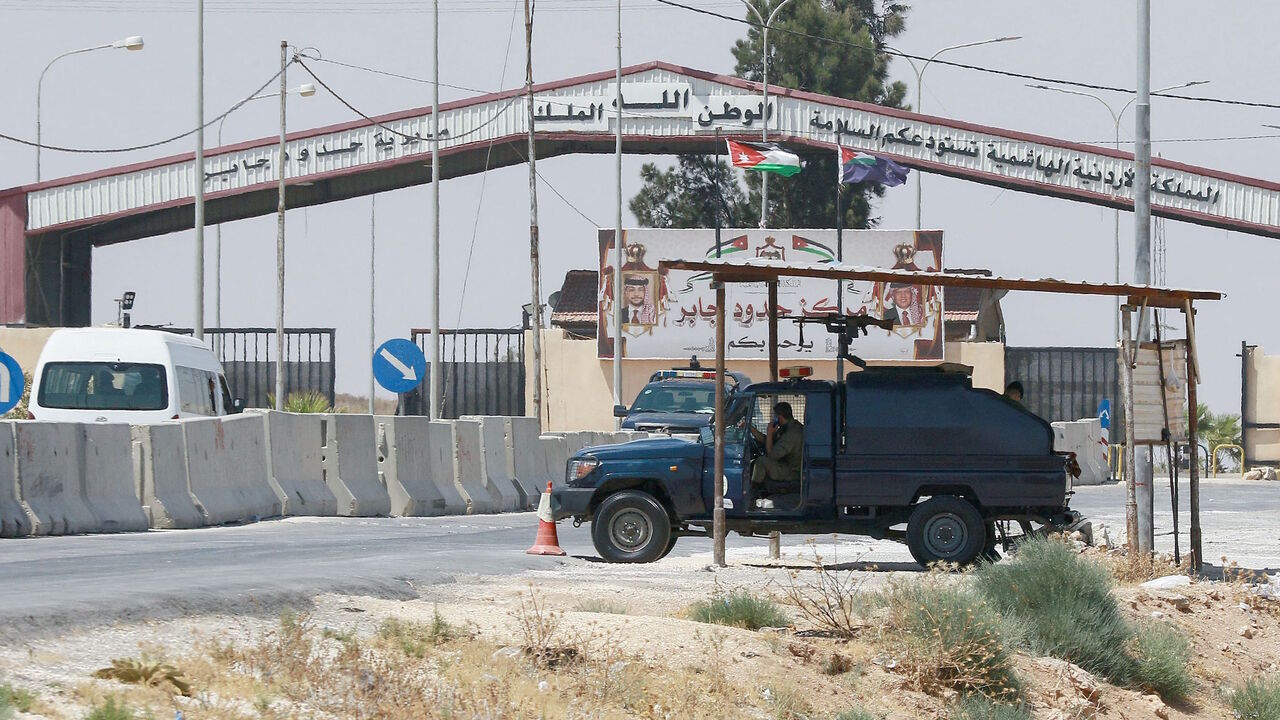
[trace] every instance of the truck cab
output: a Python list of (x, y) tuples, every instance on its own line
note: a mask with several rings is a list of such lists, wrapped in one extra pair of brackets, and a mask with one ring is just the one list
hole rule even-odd
[[(963, 565), (991, 555), (1011, 522), (1032, 533), (1033, 523), (1052, 530), (1078, 526), (1081, 518), (1067, 507), (1071, 488), (1067, 456), (1052, 452), (1052, 428), (1042, 419), (989, 390), (974, 388), (963, 366), (873, 368), (850, 373), (842, 383), (809, 379), (803, 369), (794, 370), (791, 379), (751, 385), (733, 394), (726, 405), (724, 504), (727, 528), (742, 535), (842, 533), (904, 541), (920, 564), (944, 561)], [(568, 462), (565, 482), (551, 491), (552, 516), (593, 522), (592, 533), (597, 550), (607, 561), (650, 562), (667, 554), (679, 536), (710, 534), (714, 501), (714, 432), (706, 426), (697, 440), (657, 439), (584, 449)], [(759, 508), (750, 481), (753, 466), (765, 451), (748, 427), (766, 433), (778, 402), (787, 402), (804, 429), (800, 479)]]

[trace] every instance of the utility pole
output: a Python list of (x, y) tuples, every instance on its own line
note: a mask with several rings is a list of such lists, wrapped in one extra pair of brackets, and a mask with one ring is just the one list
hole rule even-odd
[[(542, 309), (540, 291), (539, 235), (537, 209), (537, 186), (532, 58), (533, 16), (530, 0), (524, 0), (526, 48), (526, 80), (529, 182), (530, 220), (530, 259), (532, 310), (532, 348), (534, 359), (534, 373), (532, 399), (532, 410), (542, 423), (542, 356), (541, 349)], [(615, 356), (620, 348), (615, 348)]]
[(615, 246), (615, 269), (613, 281), (613, 301), (615, 318), (613, 364), (614, 405), (623, 405), (622, 341), (621, 332), (625, 310), (622, 303), (622, 268), (624, 256), (623, 237), (622, 144), (622, 120), (623, 98), (621, 87), (622, 83), (622, 1), (617, 1), (617, 63), (615, 79), (616, 85), (616, 137), (615, 141), (616, 193), (616, 218), (614, 242)]
[(286, 161), (287, 51), (288, 45), (287, 41), (282, 40), (280, 44), (280, 73), (279, 142), (277, 163), (278, 173), (277, 230), (276, 259), (277, 263), (276, 292), (276, 311), (275, 410), (283, 410), (285, 400), (284, 323), (285, 295), (285, 222), (286, 200)]
[(197, 0), (197, 27), (196, 50), (197, 55), (196, 150), (194, 165), (194, 193), (195, 271), (194, 275), (195, 311), (195, 319), (193, 325), (193, 335), (198, 339), (204, 339), (204, 236), (205, 214), (204, 190), (205, 180), (204, 145), (204, 0)]
[[(1151, 173), (1150, 104), (1150, 0), (1139, 0), (1137, 24), (1137, 94), (1135, 106), (1135, 173), (1134, 192), (1135, 258), (1135, 282), (1140, 286), (1151, 282)], [(1140, 554), (1149, 555), (1154, 551), (1153, 502), (1153, 468), (1150, 445), (1139, 448), (1136, 444), (1127, 449), (1134, 455), (1134, 483), (1137, 509), (1138, 547)], [(1146, 310), (1142, 308), (1138, 323), (1139, 331), (1138, 344), (1149, 341), (1151, 332)], [(1133, 415), (1126, 415), (1126, 423), (1134, 423)]]
[(432, 292), (430, 369), (429, 409), (428, 417), (435, 419), (440, 418), (442, 407), (442, 390), (443, 373), (440, 363), (440, 307), (441, 303), (440, 280), (440, 188), (439, 141), (440, 134), (439, 119), (439, 0), (435, 0), (433, 7), (433, 89), (431, 145), (432, 190), (431, 282)]
[[(368, 357), (373, 358), (376, 347), (375, 305), (376, 297), (376, 253), (376, 193), (371, 195), (370, 226), (370, 253), (369, 257), (370, 265), (370, 299), (369, 310), (370, 316)], [(371, 415), (375, 414), (375, 403), (376, 381), (372, 371), (372, 364), (370, 364), (369, 393), (368, 409)]]

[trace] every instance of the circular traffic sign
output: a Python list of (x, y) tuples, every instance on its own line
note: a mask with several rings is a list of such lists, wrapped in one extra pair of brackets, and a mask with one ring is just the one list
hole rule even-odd
[(372, 361), (374, 377), (380, 385), (391, 392), (400, 393), (408, 392), (419, 385), (425, 376), (427, 364), (423, 351), (409, 339), (397, 338), (385, 342), (375, 351)]
[(6, 414), (19, 404), (25, 388), (25, 381), (22, 369), (18, 362), (10, 355), (0, 352), (0, 415)]

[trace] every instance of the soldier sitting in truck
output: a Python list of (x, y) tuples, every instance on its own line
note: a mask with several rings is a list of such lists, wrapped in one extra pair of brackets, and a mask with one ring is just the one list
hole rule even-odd
[(774, 420), (769, 426), (767, 435), (748, 423), (746, 427), (757, 442), (764, 445), (764, 452), (755, 461), (751, 476), (752, 494), (760, 508), (771, 509), (775, 506), (770, 496), (797, 494), (800, 488), (804, 439), (804, 429), (802, 423), (794, 419), (791, 405), (786, 402), (777, 402), (773, 409)]

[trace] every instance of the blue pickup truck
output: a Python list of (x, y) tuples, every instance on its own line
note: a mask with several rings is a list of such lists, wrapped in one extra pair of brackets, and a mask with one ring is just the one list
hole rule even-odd
[[(734, 391), (726, 406), (724, 503), (727, 529), (743, 535), (842, 533), (903, 541), (920, 564), (945, 561), (963, 565), (994, 554), (998, 544), (1007, 546), (1016, 524), (1023, 535), (1045, 530), (1088, 530), (1088, 524), (1067, 505), (1071, 494), (1070, 457), (1054, 452), (1051, 425), (997, 393), (973, 387), (966, 367), (877, 367), (850, 373), (841, 383), (803, 378), (756, 384)], [(703, 426), (698, 439), (657, 438), (583, 449), (568, 461), (566, 477), (552, 489), (550, 502), (554, 518), (592, 523), (593, 542), (601, 557), (610, 562), (652, 562), (668, 554), (680, 536), (708, 536), (712, 528), (714, 448), (712, 428)], [(752, 465), (764, 452), (751, 428), (765, 431), (776, 402), (787, 401), (803, 425), (802, 476), (791, 494), (775, 497), (771, 507), (757, 507), (749, 489)]]
[[(715, 372), (692, 366), (655, 372), (630, 407), (619, 405), (614, 407), (614, 416), (622, 418), (621, 429), (636, 430), (675, 436), (698, 436), (702, 428), (708, 427), (714, 414)], [(750, 378), (739, 372), (726, 372), (726, 390), (731, 393), (750, 384)]]

